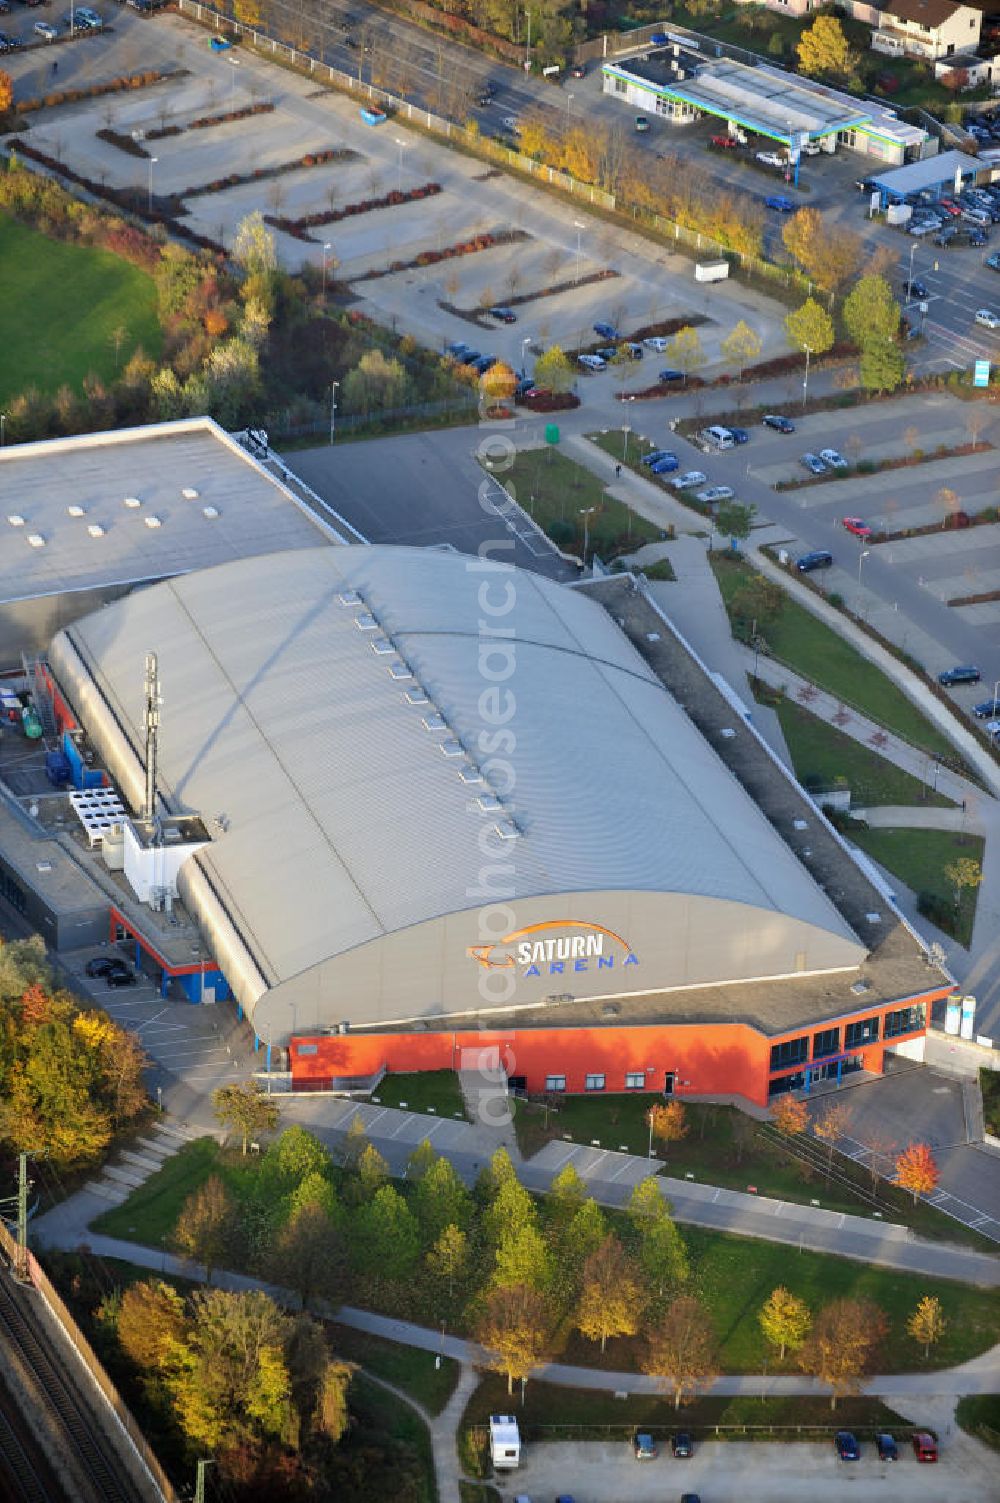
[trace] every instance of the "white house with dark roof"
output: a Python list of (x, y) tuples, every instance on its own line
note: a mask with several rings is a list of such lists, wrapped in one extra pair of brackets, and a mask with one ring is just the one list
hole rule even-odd
[(972, 7), (949, 0), (890, 0), (882, 11), (881, 22), (872, 37), (872, 49), (894, 56), (906, 56), (933, 61), (974, 51), (979, 44), (983, 12)]

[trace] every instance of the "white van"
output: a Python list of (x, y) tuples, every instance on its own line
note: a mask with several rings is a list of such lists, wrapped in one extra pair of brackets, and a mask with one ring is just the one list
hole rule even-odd
[(700, 431), (699, 436), (706, 445), (719, 451), (734, 448), (736, 442), (730, 430), (717, 424)]

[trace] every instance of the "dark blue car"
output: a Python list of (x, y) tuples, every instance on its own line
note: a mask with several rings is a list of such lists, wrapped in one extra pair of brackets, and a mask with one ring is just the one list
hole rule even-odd
[(794, 213), (795, 205), (792, 200), (782, 195), (769, 195), (765, 200), (765, 206), (780, 213)]
[(856, 1437), (849, 1430), (837, 1431), (834, 1442), (839, 1458), (844, 1461), (856, 1461), (860, 1459), (860, 1448)]

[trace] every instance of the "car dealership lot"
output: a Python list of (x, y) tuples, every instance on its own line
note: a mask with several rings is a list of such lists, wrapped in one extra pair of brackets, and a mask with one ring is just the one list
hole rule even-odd
[[(860, 1433), (861, 1456), (858, 1462), (840, 1462), (832, 1445), (837, 1416), (833, 1413), (829, 1442), (696, 1442), (695, 1456), (683, 1461), (669, 1456), (669, 1444), (661, 1443), (657, 1460), (635, 1462), (629, 1441), (543, 1442), (529, 1444), (524, 1451), (524, 1464), (506, 1481), (504, 1495), (526, 1495), (537, 1503), (568, 1493), (578, 1503), (656, 1503), (678, 1499), (683, 1492), (697, 1494), (702, 1503), (799, 1503), (806, 1494), (812, 1503), (843, 1503), (843, 1498), (901, 1503), (996, 1503), (997, 1489), (989, 1452), (961, 1434), (943, 1449), (938, 1466), (917, 1464), (907, 1442), (900, 1445), (900, 1458), (896, 1463), (879, 1462), (872, 1438)], [(677, 1428), (684, 1427), (682, 1410)]]

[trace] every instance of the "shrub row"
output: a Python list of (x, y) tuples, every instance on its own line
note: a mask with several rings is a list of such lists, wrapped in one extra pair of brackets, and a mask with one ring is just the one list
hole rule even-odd
[(353, 282), (374, 279), (402, 271), (430, 265), (449, 259), (476, 253), (500, 245), (518, 242), (530, 238), (523, 230), (507, 230), (494, 233), (483, 233), (468, 241), (458, 243), (439, 251), (424, 251), (410, 261), (394, 261), (387, 267), (374, 269), (351, 278)]
[(178, 135), (186, 131), (212, 127), (240, 120), (261, 114), (273, 112), (276, 106), (270, 102), (260, 102), (222, 113), (200, 117), (184, 125), (171, 125), (148, 131), (145, 136), (151, 140), (157, 140)]
[(204, 185), (191, 186), (181, 191), (178, 197), (184, 199), (209, 195), (257, 181), (274, 178), (301, 169), (351, 159), (357, 154), (349, 149), (338, 148), (309, 153), (300, 158), (270, 167), (257, 168), (248, 173), (233, 173)]
[(119, 92), (132, 91), (149, 86), (169, 76), (174, 79), (185, 76), (187, 70), (177, 70), (168, 75), (158, 70), (148, 70), (142, 73), (121, 76), (110, 81), (83, 88), (61, 90), (43, 96), (16, 102), (15, 113), (22, 114)]
[(347, 204), (341, 209), (314, 213), (298, 218), (264, 215), (266, 223), (298, 239), (311, 242), (315, 238), (308, 234), (308, 229), (323, 226), (356, 215), (370, 212), (387, 207), (405, 204), (439, 194), (442, 186), (434, 181), (405, 191), (394, 190), (380, 197), (362, 200)]
[(108, 127), (103, 127), (96, 132), (98, 138), (103, 140), (129, 155), (137, 158), (148, 159), (150, 155), (141, 142), (128, 133), (120, 132)]

